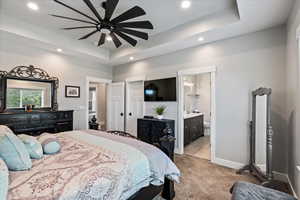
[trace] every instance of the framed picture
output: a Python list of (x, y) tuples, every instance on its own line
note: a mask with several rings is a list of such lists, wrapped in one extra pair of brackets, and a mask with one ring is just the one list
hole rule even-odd
[(65, 86), (65, 97), (70, 98), (80, 98), (80, 87), (76, 86)]

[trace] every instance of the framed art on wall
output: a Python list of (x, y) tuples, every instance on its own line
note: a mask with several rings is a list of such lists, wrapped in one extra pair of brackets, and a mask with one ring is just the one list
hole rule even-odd
[(70, 98), (80, 98), (80, 87), (76, 86), (67, 86), (69, 85), (65, 86), (65, 97)]

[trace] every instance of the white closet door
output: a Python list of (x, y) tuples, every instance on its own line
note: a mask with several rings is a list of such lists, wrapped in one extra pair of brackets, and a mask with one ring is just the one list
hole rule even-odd
[(108, 128), (106, 129), (110, 130), (119, 131), (124, 131), (125, 115), (125, 83), (121, 82), (122, 83), (112, 83), (108, 85), (108, 97), (107, 106), (108, 110), (107, 115), (108, 123), (107, 121)]
[(143, 118), (144, 114), (144, 82), (142, 81), (138, 81), (134, 82), (128, 82), (126, 86), (126, 114), (126, 132), (130, 133), (135, 136), (137, 136), (137, 119), (139, 118)]

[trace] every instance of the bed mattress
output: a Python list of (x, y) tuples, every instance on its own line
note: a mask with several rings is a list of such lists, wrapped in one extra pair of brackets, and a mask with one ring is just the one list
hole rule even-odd
[(80, 200), (86, 199), (121, 200), (126, 200), (141, 189), (150, 185), (162, 185), (165, 177), (175, 181), (179, 181), (180, 172), (173, 162), (162, 152), (158, 148), (131, 138), (116, 136), (107, 133), (96, 131), (73, 131), (64, 133), (55, 134), (56, 138), (60, 141), (62, 147), (61, 152), (55, 155), (46, 155), (40, 160), (33, 160), (33, 166), (31, 170), (19, 172), (10, 172), (10, 181), (8, 197), (9, 200)]

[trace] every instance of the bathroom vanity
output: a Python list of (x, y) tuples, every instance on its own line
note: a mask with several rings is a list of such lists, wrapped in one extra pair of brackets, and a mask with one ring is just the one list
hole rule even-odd
[(185, 146), (200, 138), (204, 136), (204, 115), (201, 113), (191, 113), (189, 114), (185, 114), (184, 117), (184, 146)]

